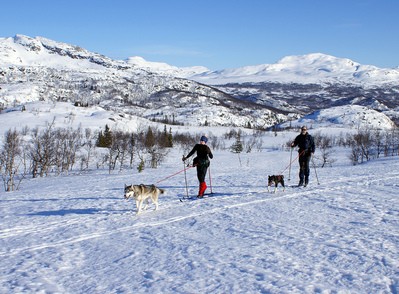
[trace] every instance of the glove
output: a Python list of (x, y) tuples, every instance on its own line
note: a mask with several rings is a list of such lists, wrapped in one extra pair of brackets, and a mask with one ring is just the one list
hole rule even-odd
[(184, 155), (182, 158), (182, 161), (185, 161), (187, 159)]

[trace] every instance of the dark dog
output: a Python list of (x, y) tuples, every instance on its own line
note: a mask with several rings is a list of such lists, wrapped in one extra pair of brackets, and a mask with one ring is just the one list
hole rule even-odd
[(280, 183), (283, 188), (283, 191), (285, 191), (284, 176), (282, 175), (269, 175), (268, 178), (268, 190), (270, 193), (270, 187), (273, 183), (275, 187), (274, 189), (274, 193), (276, 192), (278, 184)]

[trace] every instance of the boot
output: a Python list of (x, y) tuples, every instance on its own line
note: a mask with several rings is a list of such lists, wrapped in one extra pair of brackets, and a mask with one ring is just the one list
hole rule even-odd
[(206, 189), (207, 189), (207, 186), (205, 182), (201, 182), (199, 186), (199, 189), (198, 198), (202, 198)]
[(305, 187), (308, 185), (309, 181), (308, 177), (305, 177), (305, 181), (304, 186)]
[(304, 185), (304, 178), (305, 176), (303, 171), (302, 168), (301, 168), (299, 172), (299, 178), (300, 180), (298, 184), (298, 187), (300, 187)]

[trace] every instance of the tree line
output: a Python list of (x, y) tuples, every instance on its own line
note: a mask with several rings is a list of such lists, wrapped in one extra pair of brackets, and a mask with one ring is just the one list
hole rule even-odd
[[(156, 168), (160, 165), (168, 154), (172, 147), (178, 147), (184, 150), (190, 150), (202, 134), (176, 133), (172, 134), (171, 128), (167, 129), (166, 125), (161, 129), (149, 126), (140, 127), (134, 132), (127, 132), (116, 130), (111, 130), (107, 124), (103, 130), (95, 131), (88, 129), (56, 128), (53, 121), (41, 129), (25, 127), (20, 131), (10, 129), (6, 133), (0, 151), (0, 173), (5, 191), (12, 191), (17, 190), (22, 180), (29, 176), (33, 178), (54, 175), (67, 174), (73, 170), (85, 171), (92, 169), (107, 169), (110, 174), (113, 170), (132, 169), (136, 168), (139, 173), (147, 167)], [(349, 148), (348, 156), (354, 165), (379, 157), (399, 155), (399, 133), (398, 129), (384, 131), (367, 129), (351, 133), (330, 136), (317, 133), (313, 134), (317, 148), (317, 161), (320, 166), (332, 165), (335, 161), (333, 147), (339, 146)], [(240, 165), (241, 159), (239, 153), (244, 152), (261, 151), (263, 143), (262, 138), (263, 131), (254, 130), (252, 135), (245, 138), (240, 129), (230, 129), (221, 138), (211, 134), (210, 146), (213, 150), (222, 149), (228, 149), (233, 153), (238, 154)], [(230, 147), (226, 146), (226, 141), (234, 141)], [(292, 139), (284, 147), (289, 148)]]
[(40, 129), (36, 128), (32, 129), (26, 127), (21, 131), (11, 129), (6, 132), (3, 144), (0, 148), (0, 172), (5, 191), (12, 191), (17, 190), (22, 180), (29, 176), (33, 178), (47, 176), (51, 174), (57, 175), (66, 174), (73, 170), (85, 171), (91, 168), (107, 168), (110, 174), (113, 170), (128, 168), (136, 168), (140, 172), (146, 167), (157, 168), (174, 145), (178, 144), (186, 147), (196, 142), (196, 137), (189, 134), (178, 134), (172, 135), (172, 131), (165, 126), (163, 130), (148, 126), (135, 132), (112, 131), (106, 124), (104, 131), (95, 132), (88, 128), (84, 129), (80, 127), (76, 129), (68, 128), (56, 128), (53, 122)]

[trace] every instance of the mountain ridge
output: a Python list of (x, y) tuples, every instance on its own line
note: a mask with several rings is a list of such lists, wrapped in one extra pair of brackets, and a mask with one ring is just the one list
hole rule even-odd
[(32, 38), (25, 36), (17, 35), (13, 38), (6, 38), (0, 39), (0, 103), (5, 107), (30, 101), (49, 101), (78, 103), (84, 105), (96, 105), (117, 112), (122, 112), (128, 115), (135, 115), (155, 121), (173, 121), (195, 125), (211, 125), (244, 126), (251, 125), (257, 127), (269, 126), (285, 119), (284, 115), (276, 114), (266, 106), (241, 100), (216, 88), (190, 80), (172, 76), (159, 74), (121, 61), (115, 61), (102, 55), (90, 52), (79, 47), (53, 41), (43, 38)]
[[(127, 69), (139, 69), (148, 70), (154, 73), (172, 75), (177, 77), (190, 79), (207, 84), (221, 84), (245, 82), (289, 82), (293, 83), (340, 82), (377, 85), (386, 84), (399, 84), (399, 68), (379, 68), (373, 65), (363, 65), (347, 58), (339, 58), (331, 55), (320, 53), (311, 53), (303, 55), (293, 55), (284, 57), (272, 64), (260, 64), (228, 69), (222, 69), (213, 71), (203, 66), (178, 67), (161, 62), (150, 62), (139, 56), (129, 57), (125, 60), (114, 60), (103, 55), (87, 51), (81, 47), (55, 41), (42, 37), (33, 38), (18, 34), (10, 38), (0, 38), (0, 40), (13, 40), (17, 44), (27, 47), (33, 51), (40, 51), (42, 47), (62, 56), (66, 55), (74, 59), (87, 59), (94, 64), (99, 64), (108, 68)], [(32, 65), (24, 64), (21, 59), (19, 64), (14, 62), (14, 65)]]
[[(399, 121), (397, 97), (399, 90), (398, 82), (393, 77), (399, 76), (399, 70), (379, 69), (373, 66), (364, 66), (350, 60), (318, 53), (299, 56), (288, 56), (281, 59), (277, 64), (252, 66), (211, 72), (204, 67), (178, 68), (165, 63), (147, 62), (141, 57), (132, 57), (124, 61), (112, 59), (100, 54), (91, 52), (77, 46), (55, 41), (41, 37), (32, 38), (24, 35), (17, 35), (10, 38), (0, 38), (0, 102), (4, 106), (32, 101), (67, 101), (100, 106), (105, 109), (158, 121), (175, 119), (179, 122), (194, 125), (248, 126), (259, 128), (266, 128), (320, 109), (345, 105), (360, 105), (385, 113), (393, 120)], [(374, 84), (368, 83), (373, 72), (375, 77)], [(338, 73), (342, 73), (341, 78), (333, 77)]]
[(363, 65), (347, 58), (339, 58), (334, 56), (321, 53), (309, 53), (311, 54), (286, 56), (272, 64), (265, 64), (251, 65), (235, 68), (217, 70), (213, 71), (201, 66), (195, 67), (180, 68), (164, 63), (146, 61), (144, 58), (135, 56), (128, 59), (130, 64), (137, 65), (151, 70), (160, 73), (172, 74), (181, 77), (195, 80), (207, 84), (218, 85), (231, 83), (266, 82), (302, 83), (332, 83), (336, 82), (349, 83), (366, 86), (393, 84), (397, 85), (399, 77), (399, 68), (379, 68), (373, 65)]

